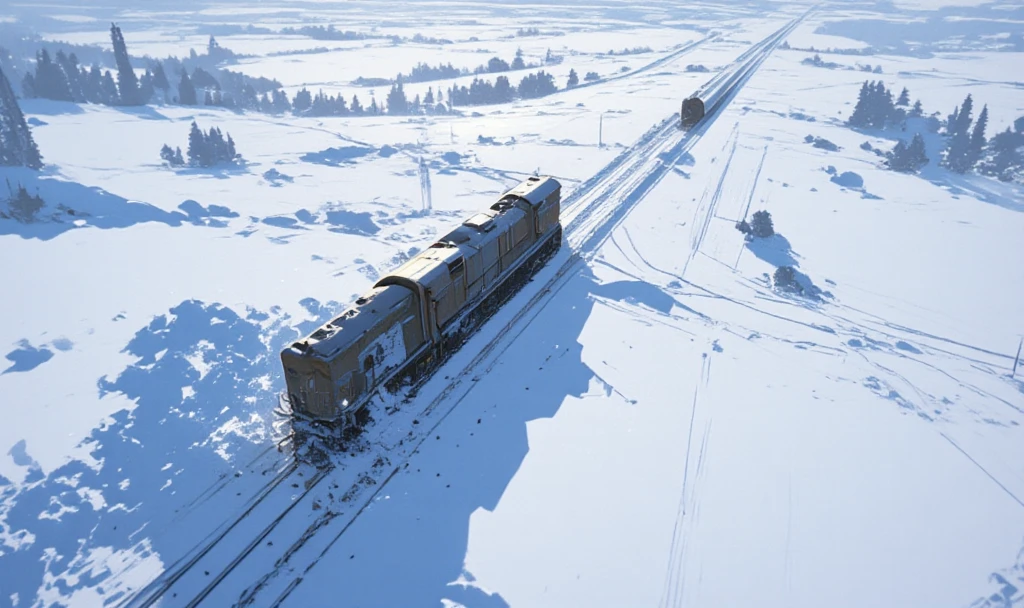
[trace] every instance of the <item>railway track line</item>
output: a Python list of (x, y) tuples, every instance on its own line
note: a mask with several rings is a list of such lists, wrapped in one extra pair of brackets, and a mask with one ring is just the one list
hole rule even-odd
[[(471, 391), (471, 380), (492, 369), (510, 342), (505, 339), (514, 329), (532, 321), (574, 274), (575, 269), (592, 259), (604, 242), (642, 199), (701, 137), (723, 109), (781, 41), (812, 11), (808, 11), (741, 54), (730, 67), (714, 77), (696, 93), (706, 100), (706, 117), (690, 131), (681, 131), (675, 112), (652, 128), (596, 175), (582, 183), (563, 201), (564, 246), (534, 280), (488, 322), (446, 366), (454, 372), (437, 371), (435, 378), (419, 389), (420, 396), (433, 395), (432, 400), (413, 414), (421, 421), (416, 432), (390, 448), (384, 446), (345, 466), (328, 465), (318, 470), (292, 462), (259, 489), (242, 512), (223, 525), (151, 583), (123, 601), (121, 606), (179, 605), (193, 607), (205, 602), (219, 604), (280, 606), (402, 468), (419, 447)], [(325, 509), (300, 533), (282, 524), (292, 513), (311, 513), (327, 490), (322, 481), (351, 483), (350, 515)], [(295, 493), (282, 491), (290, 486), (303, 488)], [(255, 551), (262, 544), (281, 548)], [(375, 463), (369, 468), (356, 466), (364, 461)], [(246, 562), (244, 574), (238, 567)]]

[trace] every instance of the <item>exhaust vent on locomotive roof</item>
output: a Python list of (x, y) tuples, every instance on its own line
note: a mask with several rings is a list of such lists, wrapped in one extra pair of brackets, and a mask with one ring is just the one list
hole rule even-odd
[(516, 201), (519, 197), (512, 195), (506, 195), (497, 202), (493, 204), (490, 208), (492, 210), (501, 212), (514, 207)]

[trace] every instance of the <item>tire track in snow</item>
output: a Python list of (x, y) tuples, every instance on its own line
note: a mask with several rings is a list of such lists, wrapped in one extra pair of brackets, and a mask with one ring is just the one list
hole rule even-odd
[(703, 243), (721, 197), (736, 151), (738, 143), (738, 128), (739, 124), (737, 121), (731, 134), (732, 144), (720, 177), (703, 218), (698, 227), (698, 218), (701, 212), (701, 205), (698, 204), (695, 214), (694, 223), (691, 229), (697, 230), (692, 236), (691, 252), (681, 274), (685, 276), (686, 270)]
[[(767, 143), (763, 148), (761, 158), (759, 162), (758, 167), (754, 175), (753, 183), (751, 185), (746, 207), (740, 221), (746, 221), (755, 194), (768, 149)], [(741, 245), (739, 253), (733, 266), (733, 270), (737, 269), (740, 260), (746, 247), (745, 242)]]
[(691, 483), (690, 476), (690, 461), (694, 451), (694, 430), (698, 423), (698, 408), (701, 389), (709, 387), (711, 362), (709, 355), (705, 352), (702, 357), (699, 381), (695, 386), (691, 407), (691, 415), (688, 426), (683, 478), (676, 518), (673, 529), (670, 551), (662, 594), (659, 607), (681, 606), (683, 602), (683, 595), (688, 589), (685, 584), (690, 545), (687, 541), (699, 519), (699, 508), (698, 489), (704, 477), (706, 457), (711, 432), (712, 418), (709, 413), (703, 423), (703, 431), (701, 435), (701, 442), (696, 455), (696, 465)]
[(1004, 485), (982, 465), (947, 435), (940, 431), (940, 435), (945, 439), (997, 485), (1011, 498), (1022, 507), (1024, 507), (1024, 501), (1016, 495)]

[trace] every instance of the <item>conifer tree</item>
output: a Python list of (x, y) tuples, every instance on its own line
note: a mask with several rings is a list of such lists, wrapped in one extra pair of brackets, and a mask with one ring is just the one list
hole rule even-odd
[(197, 105), (198, 102), (197, 97), (196, 90), (189, 77), (186, 70), (182, 70), (181, 77), (179, 84), (179, 103), (182, 105)]
[(896, 102), (895, 106), (908, 106), (910, 102), (909, 101), (909, 93), (908, 88), (904, 87), (901, 92)]
[(39, 170), (42, 166), (42, 158), (18, 103), (12, 87), (5, 73), (0, 68), (0, 165), (15, 166), (23, 166)]
[(113, 105), (119, 103), (119, 95), (118, 90), (111, 73), (109, 70), (104, 71), (101, 83), (101, 95), (102, 103), (109, 105)]
[(988, 116), (987, 105), (985, 105), (980, 113), (974, 128), (972, 132), (969, 147), (969, 154), (972, 165), (980, 159), (986, 143), (985, 132), (988, 120)]
[(1003, 181), (1010, 181), (1015, 173), (1024, 170), (1024, 132), (1014, 131), (1007, 126), (1006, 130), (993, 136), (986, 147), (984, 160), (979, 165), (979, 172), (988, 175), (992, 175)]
[(203, 132), (199, 128), (194, 120), (191, 124), (188, 142), (187, 153), (190, 165), (195, 166), (202, 166), (206, 155), (205, 150), (206, 144)]
[(923, 138), (920, 133), (916, 133), (912, 139), (911, 143), (908, 149), (908, 153), (911, 161), (916, 170), (930, 162), (926, 155), (925, 144)]
[(573, 87), (579, 84), (579, 80), (578, 75), (574, 69), (570, 69), (570, 72), (568, 76), (567, 84), (567, 88)]
[(757, 237), (766, 238), (774, 235), (774, 231), (772, 219), (769, 212), (765, 210), (760, 210), (752, 214), (750, 225), (751, 234)]
[(525, 69), (525, 63), (523, 59), (523, 54), (522, 49), (518, 47), (513, 61), (510, 67), (512, 70), (516, 70)]
[(353, 114), (360, 115), (364, 113), (364, 109), (359, 100), (357, 95), (353, 95), (351, 106), (351, 111)]
[(921, 117), (923, 114), (923, 108), (920, 100), (917, 100), (914, 104), (909, 116), (916, 117)]
[(304, 87), (296, 93), (292, 103), (295, 113), (300, 113), (304, 112), (310, 108), (312, 104), (312, 97), (309, 91)]
[(142, 105), (139, 93), (139, 82), (131, 65), (123, 36), (119, 27), (112, 23), (110, 31), (118, 73), (117, 81), (120, 100), (123, 105)]
[(389, 114), (396, 115), (408, 114), (408, 102), (403, 87), (401, 75), (399, 75), (391, 89), (387, 97), (387, 110)]
[(864, 81), (860, 90), (855, 108), (847, 122), (850, 126), (861, 127), (868, 125), (872, 90), (869, 86), (868, 82)]
[(152, 70), (153, 79), (152, 83), (154, 88), (163, 92), (164, 97), (166, 102), (170, 85), (163, 67), (161, 63), (158, 62), (153, 65)]
[(973, 166), (974, 162), (971, 156), (971, 138), (970, 127), (972, 120), (971, 115), (973, 107), (972, 97), (968, 93), (962, 105), (955, 109), (949, 120), (947, 127), (947, 132), (950, 136), (944, 156), (940, 164), (953, 171), (961, 174), (965, 173)]

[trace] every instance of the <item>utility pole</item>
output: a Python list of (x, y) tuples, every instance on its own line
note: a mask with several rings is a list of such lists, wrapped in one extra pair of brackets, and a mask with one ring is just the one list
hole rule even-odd
[(419, 168), (421, 188), (421, 194), (422, 208), (425, 213), (429, 213), (432, 209), (432, 197), (430, 180), (429, 175), (429, 167), (421, 156), (419, 159)]
[(450, 123), (450, 143), (453, 144), (454, 144), (454, 136), (453, 131), (453, 127)]

